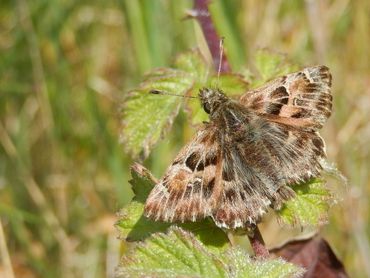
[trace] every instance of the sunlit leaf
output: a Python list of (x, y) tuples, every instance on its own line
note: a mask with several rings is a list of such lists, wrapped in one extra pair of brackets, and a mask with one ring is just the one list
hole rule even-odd
[(248, 90), (249, 85), (242, 75), (238, 74), (225, 74), (225, 73), (218, 76), (212, 76), (209, 81), (208, 83), (210, 88), (218, 87), (223, 91), (229, 96), (238, 96), (242, 94)]
[(210, 67), (209, 66), (202, 55), (199, 51), (200, 50), (195, 50), (193, 51), (185, 53), (187, 54), (179, 55), (177, 58), (175, 62), (175, 68), (176, 68), (183, 71), (188, 73), (193, 79), (196, 83), (206, 83), (208, 78), (209, 74)]
[(219, 255), (206, 247), (190, 233), (178, 228), (171, 228), (168, 234), (158, 233), (150, 237), (143, 243), (139, 243), (132, 252), (123, 257), (120, 265), (117, 270), (117, 277), (241, 277), (294, 277), (302, 274), (302, 269), (281, 259), (253, 260), (243, 251), (239, 249), (230, 249)]
[(178, 113), (181, 104), (184, 99), (177, 97), (166, 96), (149, 93), (152, 90), (157, 90), (172, 94), (185, 95), (190, 92), (194, 85), (199, 83), (203, 80), (207, 80), (207, 68), (204, 60), (198, 51), (194, 51), (179, 56), (175, 63), (175, 68), (161, 68), (154, 70), (147, 75), (145, 79), (138, 88), (131, 91), (124, 104), (122, 116), (123, 125), (122, 138), (123, 145), (133, 158), (146, 158), (152, 147), (169, 129), (172, 125), (174, 119)]
[(123, 257), (117, 272), (117, 277), (208, 277), (225, 277), (227, 272), (221, 260), (217, 258), (211, 253), (197, 240), (189, 233), (175, 228), (174, 228), (167, 234), (158, 233), (149, 238), (143, 243), (139, 243), (133, 252)]
[(277, 212), (283, 222), (293, 225), (299, 225), (303, 226), (324, 224), (327, 220), (328, 214), (328, 210), (330, 207), (332, 196), (329, 190), (325, 186), (325, 182), (317, 179), (313, 179), (305, 183), (296, 185), (292, 187), (296, 194), (296, 196), (284, 204), (281, 210)]
[(257, 51), (254, 57), (254, 62), (256, 70), (258, 75), (251, 79), (253, 88), (259, 86), (263, 84), (269, 80), (285, 74), (293, 72), (296, 70), (296, 66), (288, 63), (285, 56), (279, 53), (272, 52), (265, 49), (260, 49), (262, 50)]
[(253, 277), (257, 278), (262, 277), (272, 278), (287, 277), (300, 277), (304, 273), (304, 269), (301, 268), (296, 265), (287, 262), (280, 258), (278, 259), (262, 259), (252, 260), (244, 250), (238, 248), (234, 248), (227, 252), (227, 265), (230, 265), (231, 274), (230, 277)]
[(145, 167), (138, 163), (135, 163), (131, 168), (131, 174), (132, 178), (129, 182), (135, 195), (134, 200), (138, 202), (143, 203), (145, 202), (150, 192), (154, 186), (156, 182), (156, 181), (155, 177), (153, 177), (149, 170), (148, 171)]
[(153, 233), (158, 232), (164, 232), (170, 225), (169, 223), (165, 223), (161, 222), (153, 221), (143, 216), (144, 204), (134, 201), (126, 206), (120, 211), (119, 216), (120, 218), (116, 224), (116, 226), (120, 234), (120, 237), (129, 241), (134, 241), (141, 240), (149, 236)]

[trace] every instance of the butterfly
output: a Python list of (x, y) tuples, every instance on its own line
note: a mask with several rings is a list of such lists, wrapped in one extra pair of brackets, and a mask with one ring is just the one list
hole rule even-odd
[(221, 89), (204, 88), (200, 90), (199, 97), (204, 111), (209, 114), (209, 121), (202, 125), (193, 139), (181, 150), (158, 183), (154, 186), (145, 204), (144, 215), (156, 221), (176, 222), (195, 221), (211, 216), (217, 226), (229, 229), (243, 228), (258, 223), (269, 207), (279, 210), (284, 202), (296, 195), (290, 185), (306, 181), (319, 175), (326, 155), (324, 142), (318, 133), (330, 115), (332, 110), (331, 75), (327, 66), (314, 66), (277, 78), (261, 87), (247, 92), (237, 100), (229, 98)]

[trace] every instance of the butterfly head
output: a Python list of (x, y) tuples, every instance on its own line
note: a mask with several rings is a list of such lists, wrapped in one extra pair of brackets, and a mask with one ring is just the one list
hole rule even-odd
[(203, 108), (206, 113), (211, 114), (223, 103), (228, 100), (228, 99), (224, 93), (219, 89), (203, 88), (204, 89), (200, 89), (199, 96)]

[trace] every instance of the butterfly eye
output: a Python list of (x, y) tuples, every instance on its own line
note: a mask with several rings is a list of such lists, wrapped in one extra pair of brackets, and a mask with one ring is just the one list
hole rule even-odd
[(210, 107), (209, 102), (208, 104), (207, 102), (203, 104), (203, 108), (206, 113), (209, 114), (210, 114)]

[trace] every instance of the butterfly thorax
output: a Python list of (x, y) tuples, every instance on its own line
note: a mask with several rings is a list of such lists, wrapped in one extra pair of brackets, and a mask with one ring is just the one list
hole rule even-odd
[(218, 131), (221, 132), (227, 131), (232, 133), (239, 132), (244, 133), (242, 129), (246, 129), (250, 121), (253, 116), (247, 108), (242, 106), (232, 99), (228, 97), (219, 89), (213, 89), (205, 88), (200, 90), (200, 94), (199, 94), (204, 111), (209, 114), (210, 119), (213, 124), (218, 127)]
[(201, 102), (203, 108), (205, 112), (211, 115), (215, 113), (222, 105), (223, 104), (230, 100), (220, 89), (216, 89), (204, 88), (200, 90), (199, 95)]

